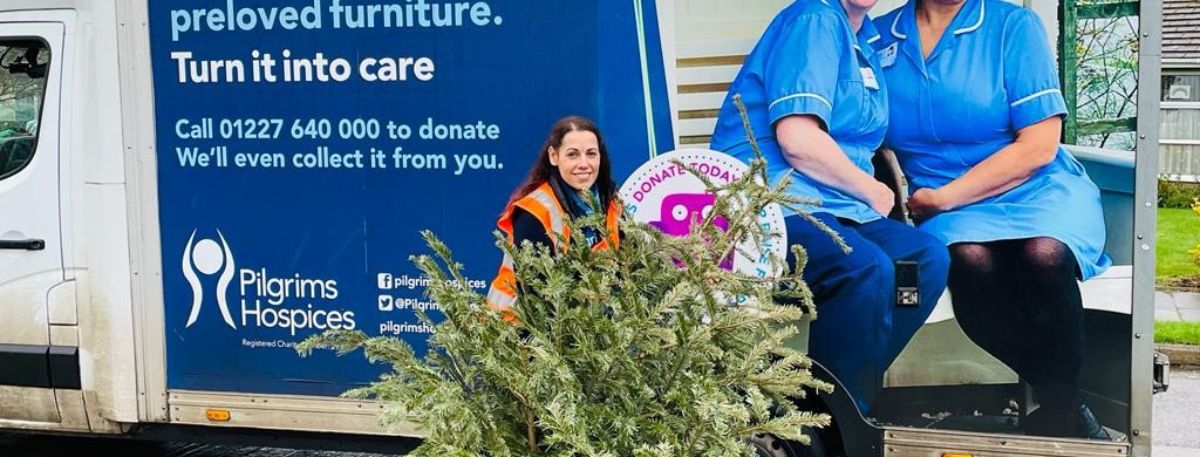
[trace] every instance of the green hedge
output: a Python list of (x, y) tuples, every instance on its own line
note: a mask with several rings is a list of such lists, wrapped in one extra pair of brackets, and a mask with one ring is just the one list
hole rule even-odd
[(1163, 208), (1173, 208), (1190, 209), (1194, 201), (1200, 198), (1200, 184), (1192, 183), (1181, 183), (1168, 181), (1160, 178), (1158, 181), (1158, 207)]

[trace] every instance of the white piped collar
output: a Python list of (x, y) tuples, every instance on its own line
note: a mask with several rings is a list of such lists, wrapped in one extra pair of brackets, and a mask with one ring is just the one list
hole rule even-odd
[[(906, 11), (901, 9), (896, 15), (891, 25), (890, 30), (893, 36), (899, 39), (907, 39), (907, 35), (899, 32), (898, 28), (899, 22), (902, 17)], [(904, 8), (907, 9), (907, 7)]]
[[(964, 8), (970, 8), (977, 4), (978, 8), (977, 16), (973, 22), (969, 25), (962, 27), (953, 30), (952, 35), (958, 35), (975, 31), (982, 27), (985, 17), (987, 0), (978, 0), (974, 1), (968, 0)], [(915, 23), (915, 1), (911, 0), (898, 11), (893, 20), (890, 29), (891, 34), (896, 38), (901, 39), (907, 39), (908, 35), (900, 31), (900, 22), (906, 13), (911, 15), (911, 21)]]
[(971, 25), (954, 30), (953, 34), (956, 35), (972, 32), (980, 28), (983, 24), (985, 16), (985, 10), (986, 0), (978, 0), (979, 7), (977, 20)]

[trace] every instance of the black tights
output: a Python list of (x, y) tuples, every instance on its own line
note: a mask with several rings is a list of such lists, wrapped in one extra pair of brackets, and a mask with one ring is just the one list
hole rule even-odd
[(951, 264), (948, 284), (952, 294), (955, 314), (964, 331), (974, 342), (1014, 370), (1032, 386), (1039, 403), (1049, 413), (1069, 414), (1077, 404), (1084, 338), (1082, 301), (1077, 281), (1077, 264), (1071, 251), (1061, 242), (1052, 238), (1035, 238), (976, 243), (958, 243), (950, 246)]

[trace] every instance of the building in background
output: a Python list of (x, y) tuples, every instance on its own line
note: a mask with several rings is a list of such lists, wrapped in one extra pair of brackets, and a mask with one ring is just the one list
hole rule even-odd
[(1163, 58), (1161, 108), (1160, 155), (1160, 173), (1170, 180), (1200, 182), (1200, 0), (1163, 0), (1163, 35), (1162, 54)]

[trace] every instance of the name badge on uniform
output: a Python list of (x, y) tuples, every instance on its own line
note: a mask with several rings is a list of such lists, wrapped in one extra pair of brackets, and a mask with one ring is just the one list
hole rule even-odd
[(860, 71), (863, 81), (864, 85), (869, 89), (878, 90), (880, 87), (878, 82), (876, 76), (871, 67), (860, 67)]
[(895, 62), (897, 57), (898, 51), (898, 42), (894, 42), (882, 51), (881, 62), (881, 67), (886, 68), (892, 66)]

